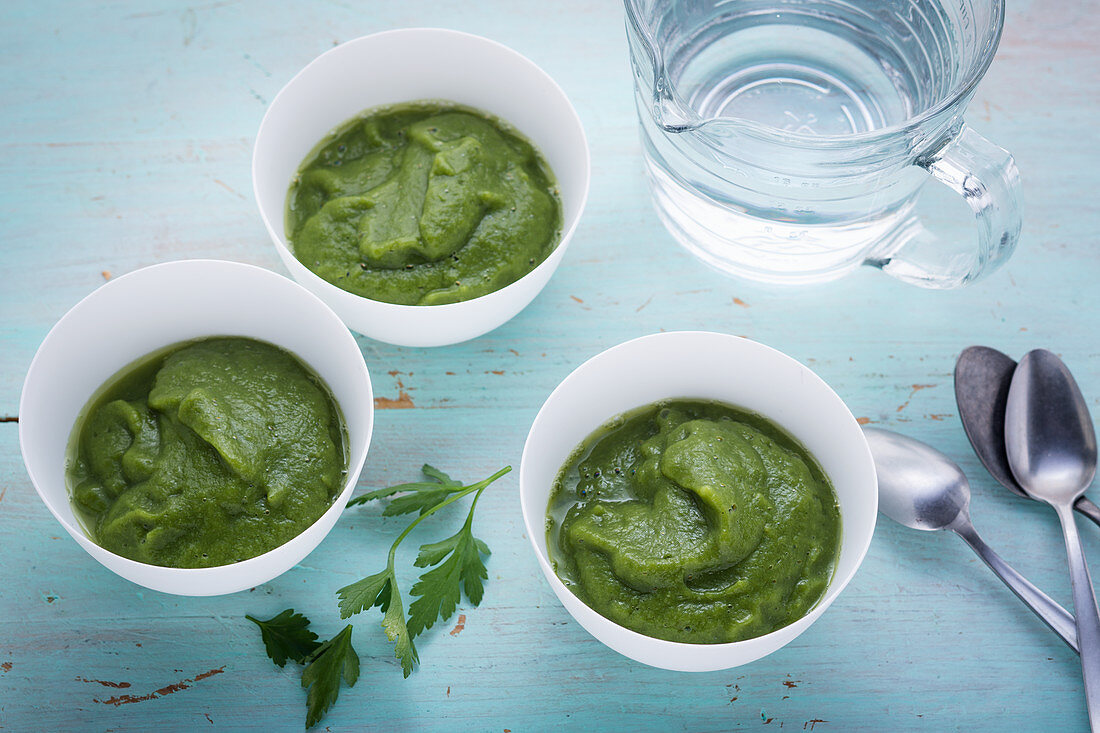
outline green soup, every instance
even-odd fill
[[[73,431],[67,474],[74,504],[92,538],[105,549],[137,561],[169,567],[191,568],[223,565],[259,555],[292,539],[320,517],[343,487],[347,468],[345,431],[339,408],[321,380],[291,354],[274,346],[249,339],[225,337],[178,344],[132,364],[111,378],[85,408]]]
[[[810,454],[790,436],[765,418],[719,402],[673,400],[638,408],[604,425],[580,444],[558,474],[548,505],[548,545],[555,572],[579,599],[614,622],[654,638],[693,643],[731,642],[761,636],[798,620],[821,599],[831,578],[839,549],[840,519],[835,492]]]
[[[504,287],[531,271],[549,255],[560,239],[562,213],[553,174],[532,145],[500,121],[470,108],[435,102],[417,102],[373,110],[342,125],[307,156],[289,190],[286,229],[294,256],[317,275],[344,290],[375,300],[404,305],[434,305],[468,300]]]

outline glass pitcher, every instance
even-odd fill
[[[625,0],[627,29],[645,162],[657,211],[665,226],[692,253],[722,272],[768,282],[799,283],[833,279],[867,263],[905,281],[931,288],[956,287],[987,273],[1012,254],[1021,230],[1019,176],[1011,155],[967,127],[962,115],[996,50],[1003,26],[1004,0]],[[930,176],[960,194],[971,207],[978,226],[974,244],[937,236],[922,223],[917,194]]]

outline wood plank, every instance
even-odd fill
[[[818,371],[860,417],[931,442],[956,459],[972,479],[974,522],[992,546],[1062,603],[1070,605],[1063,550],[1053,514],[1003,491],[979,466],[958,423],[950,378],[955,358],[966,345],[983,342],[1018,356],[1039,345],[1055,349],[1072,368],[1094,411],[1100,411],[1100,259],[1097,255],[1100,78],[1096,75],[1100,21],[1088,3],[1011,2],[1002,48],[971,104],[970,124],[1017,156],[1027,199],[1023,240],[1011,263],[987,280],[957,292],[921,292],[867,269],[834,284],[782,290],[729,280],[703,267],[674,244],[650,207],[642,173],[620,5],[580,0],[543,4],[490,2],[271,4],[247,2],[85,4],[55,1],[0,6],[0,214],[4,271],[0,307],[0,417],[16,417],[23,375],[51,324],[110,275],[175,258],[220,257],[282,270],[257,214],[250,189],[251,143],[266,105],[286,80],[334,42],[393,27],[433,25],[477,32],[514,47],[547,69],[566,88],[587,128],[594,167],[588,208],[558,274],[530,307],[504,327],[466,344],[431,350],[398,348],[359,338],[379,398],[412,402],[412,409],[380,409],[361,489],[413,479],[424,460],[469,480],[518,461],[527,430],[542,401],[570,370],[605,347],[658,330],[708,329],[748,336],[785,351]],[[455,620],[425,634],[421,668],[404,681],[373,612],[353,619],[364,673],[324,720],[332,729],[689,730],[771,727],[798,730],[1085,728],[1079,662],[953,536],[908,531],[882,517],[868,557],[852,584],[814,627],[785,649],[752,665],[719,673],[677,675],[636,664],[605,649],[570,619],[541,578],[523,531],[514,472],[484,496],[476,526],[493,548],[485,599],[455,635]],[[220,598],[179,598],[140,589],[100,567],[64,534],[34,493],[22,466],[15,422],[4,422],[0,435],[0,729],[295,728],[304,717],[304,695],[293,672],[273,667],[245,613],[272,614],[290,605],[309,615],[324,636],[340,629],[334,591],[377,568],[402,520],[381,518],[378,506],[349,510],[323,544],[293,571],[251,591]],[[436,536],[458,518],[444,516],[414,540]],[[1100,558],[1097,533],[1085,529],[1087,553]],[[969,238],[969,226],[948,221],[945,230]],[[404,557],[401,577],[411,583],[411,556]]]

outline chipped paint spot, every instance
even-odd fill
[[[193,681],[197,682],[210,677],[220,674],[224,673],[224,666],[210,670],[196,676]]]
[[[635,312],[639,312],[649,305],[652,300],[652,296],[650,296],[645,302],[635,309]]]
[[[895,412],[900,412],[908,406],[916,393],[924,389],[932,388],[937,385],[931,384],[912,384],[909,396],[904,403],[897,408]]]
[[[213,182],[239,198],[242,200],[246,200],[246,197],[236,190],[224,182],[214,177]]]
[[[520,357],[521,355],[517,350],[513,348],[509,348],[508,351],[509,351],[515,355],[515,356]]]
[[[413,409],[415,406],[408,393],[403,390],[399,390],[399,394],[396,399],[383,397],[378,397],[374,398],[374,405],[376,409]]]
[[[112,273],[111,272],[107,270],[103,270],[102,272],[101,270],[101,275],[105,281],[109,281],[112,277]]]
[[[12,662],[5,662],[0,664],[0,668],[3,672],[7,672],[11,670],[13,665]]]
[[[570,298],[576,302],[582,304],[584,303],[584,301],[578,297],[574,295],[570,295]]]
[[[196,14],[193,8],[187,8],[181,16],[181,23],[183,27],[183,46],[187,47],[194,40],[197,29],[197,19]]]
[[[732,300],[733,304],[746,308],[751,307],[745,301],[735,296]]]
[[[502,370],[492,370],[491,372],[492,374],[500,376],[500,375],[504,375],[505,372]]]
[[[207,678],[224,672],[224,667],[212,669],[193,678],[184,680],[168,685],[148,694],[137,696],[126,694],[115,696],[105,700],[93,698],[93,702],[112,705],[116,707],[126,704],[140,702],[158,698],[189,688],[193,684]]]
[[[464,630],[466,621],[466,614],[459,614],[457,621],[455,626],[450,633],[451,636],[456,636]]]
[[[163,688],[157,689],[156,694],[161,696],[173,693],[184,689],[188,689],[189,685],[182,682],[171,684]]]
[[[860,425],[865,425],[870,423],[873,421],[868,417],[858,417],[856,422]]]
[[[0,423],[18,423],[19,421],[18,416],[4,416],[0,418]]]
[[[811,719],[804,724],[803,729],[813,731],[817,723],[827,723],[827,720],[819,719]]]
[[[456,373],[452,371],[446,371],[445,374],[450,376],[454,376]]]
[[[927,418],[936,421],[942,421],[945,419],[953,417],[954,415],[950,413],[937,413],[925,415]]]
[[[127,682],[113,682],[94,679],[90,679],[82,677],[77,677],[74,679],[87,683],[96,683],[108,687],[118,689],[123,689],[131,687],[131,684]]]

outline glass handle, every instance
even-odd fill
[[[965,123],[960,125],[954,135],[934,151],[917,159],[916,165],[965,199],[973,212],[978,227],[976,247],[968,253],[944,257],[945,243],[921,225],[920,216],[913,216],[901,227],[882,253],[866,262],[899,279],[928,288],[953,288],[974,280],[996,269],[1015,249],[1021,229],[1021,191],[1019,174],[1011,154],[972,130]]]

